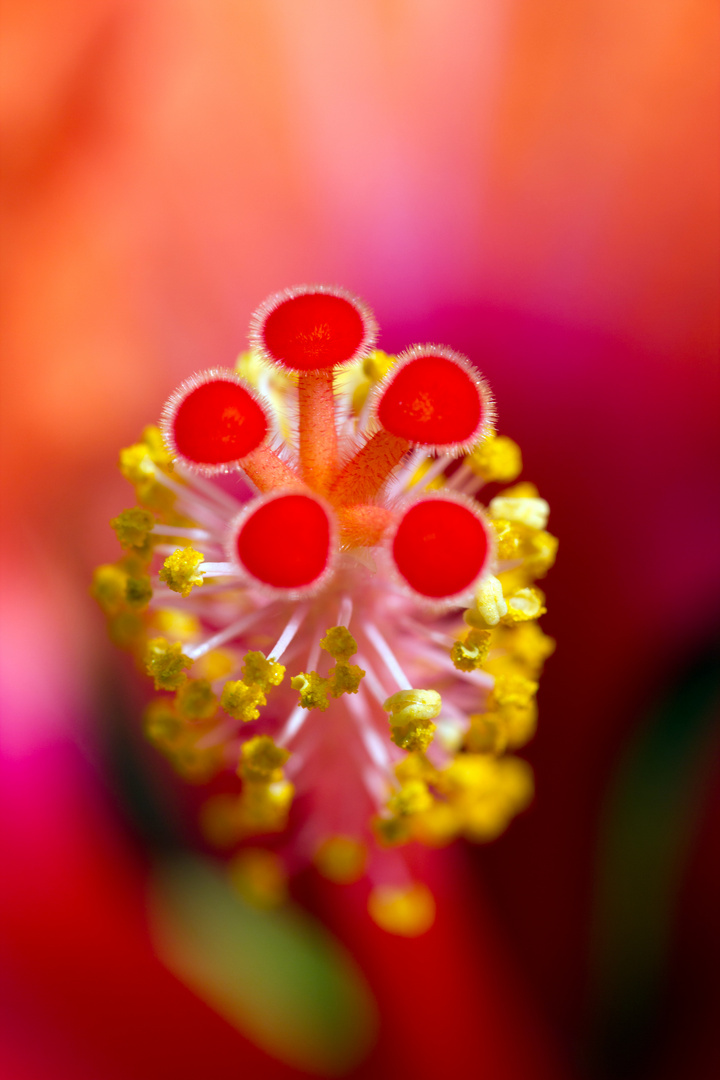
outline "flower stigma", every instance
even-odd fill
[[[538,677],[555,644],[537,625],[546,601],[537,583],[554,563],[558,541],[546,530],[549,508],[532,484],[516,482],[523,466],[518,445],[496,431],[494,402],[487,384],[468,359],[442,345],[415,345],[395,358],[376,349],[377,325],[365,304],[343,289],[304,285],[277,294],[261,305],[250,322],[250,347],[233,369],[210,369],[190,377],[167,399],[160,422],[120,454],[120,470],[135,489],[137,503],[111,521],[123,551],[118,561],[97,568],[92,586],[116,644],[132,653],[157,692],[145,711],[144,734],[184,780],[208,787],[199,818],[207,842],[228,852],[230,879],[262,906],[282,902],[287,876],[310,862],[331,882],[369,881],[368,911],[387,931],[412,937],[430,927],[435,911],[432,893],[410,873],[412,844],[441,847],[460,837],[481,843],[495,839],[533,798],[531,767],[514,753],[535,734]],[[496,485],[486,507],[477,498],[486,484]]]

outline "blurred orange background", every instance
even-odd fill
[[[62,859],[47,879],[48,827],[83,784],[112,804],[96,772],[82,772],[96,736],[98,672],[108,661],[98,617],[86,595],[90,568],[115,550],[107,520],[130,500],[114,461],[183,377],[208,365],[229,365],[245,346],[250,314],[269,292],[301,282],[339,283],[364,297],[377,314],[385,350],[434,339],[465,352],[485,372],[497,396],[501,430],[522,444],[527,475],[551,502],[561,558],[549,581],[548,629],[561,643],[541,694],[541,731],[528,753],[537,776],[537,804],[495,847],[466,853],[454,895],[462,927],[479,906],[501,946],[543,1035],[530,1048],[523,1076],[560,1075],[561,1068],[591,1075],[711,1076],[718,1062],[710,1025],[720,994],[710,966],[720,958],[715,917],[720,887],[710,854],[719,823],[717,743],[698,725],[705,771],[684,774],[698,799],[666,889],[667,923],[653,983],[651,1018],[633,1029],[631,1054],[595,1030],[593,935],[602,901],[601,838],[620,765],[649,715],[705,654],[718,622],[718,277],[717,6],[709,0],[221,0],[4,0],[0,114],[4,181],[3,298],[3,616],[5,627],[2,751],[6,784],[5,858],[14,887],[6,891],[9,1023],[6,1074],[12,1080],[47,1077],[142,1078],[147,1072],[112,1053],[111,1013],[130,1026],[130,992],[89,1021],[53,1010],[61,991],[41,962],[24,968],[23,918],[44,925],[42,949],[57,943],[47,892],[81,889]],[[68,812],[66,841],[88,851],[120,845],[106,869],[131,907],[144,873],[125,851],[110,804],[106,837],[84,836],[85,817]],[[429,979],[457,978],[468,1002],[487,976],[463,965],[458,941],[450,958],[431,943]],[[410,956],[332,911],[342,894],[316,908],[351,948],[354,933],[399,964]],[[151,1058],[154,1077],[199,1075],[200,1049],[169,1071],[171,1031],[161,1027]],[[477,1032],[456,1032],[445,1072],[475,1061],[488,1027],[479,1020]],[[404,1067],[382,1020],[372,1074]],[[230,1076],[240,1052],[228,1033],[206,1076]],[[247,1075],[295,1075],[251,1047]],[[437,1073],[439,1057],[413,1057],[414,1078]],[[497,1024],[512,1038],[512,992]],[[63,1051],[40,1051],[50,1028]],[[86,1003],[79,944],[76,993]],[[680,1009],[680,986],[695,989]],[[405,1039],[420,1034],[406,1017]]]

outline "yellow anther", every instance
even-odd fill
[[[396,356],[385,353],[381,350],[375,350],[362,362],[362,370],[364,375],[373,382],[378,382],[385,376],[394,364],[396,360]]]
[[[507,720],[503,714],[498,712],[489,712],[481,714],[474,714],[470,716],[470,725],[465,739],[468,750],[475,753],[502,754],[506,748],[508,743]]]
[[[125,448],[120,451],[119,464],[120,470],[123,476],[136,486],[140,486],[154,483],[155,473],[155,467],[146,444],[138,443]]]
[[[558,547],[558,539],[546,531],[542,530],[531,535],[524,544],[525,568],[530,577],[535,578],[543,577],[553,565],[555,561]]]
[[[371,918],[384,930],[401,936],[416,937],[427,931],[431,926],[435,917],[435,904],[432,894],[426,886],[420,883],[415,883],[407,887],[378,886],[371,891],[368,902],[368,908]]]
[[[479,668],[488,656],[493,635],[490,630],[471,629],[464,640],[454,642],[450,654],[454,666],[459,670],[468,672]]]
[[[169,755],[170,762],[179,775],[188,783],[205,784],[219,772],[224,763],[222,747],[217,745],[209,747],[200,747],[191,743],[182,742],[177,749],[172,749]]]
[[[281,684],[286,670],[284,666],[276,662],[271,658],[266,658],[262,652],[256,651],[250,651],[245,655],[242,670],[243,679],[249,684],[254,684],[260,687],[264,692],[268,692],[270,688]]]
[[[439,719],[437,726],[436,738],[439,744],[447,753],[454,754],[459,750],[463,742],[466,725],[458,718],[451,718],[447,717]]]
[[[413,752],[408,754],[395,765],[394,770],[399,781],[403,784],[412,780],[422,780],[428,783],[434,783],[438,774],[435,768],[421,752]]]
[[[556,644],[553,638],[543,633],[536,622],[529,621],[521,623],[509,629],[504,629],[498,644],[507,650],[508,655],[514,660],[529,669],[530,673],[539,673],[544,663],[555,650]]]
[[[160,580],[166,583],[168,588],[186,598],[194,586],[203,584],[203,575],[198,572],[198,568],[205,558],[204,554],[194,550],[191,545],[184,548],[177,548],[174,553],[166,558],[162,568],[159,573]]]
[[[539,683],[521,675],[498,675],[495,679],[494,686],[488,698],[488,708],[496,708],[501,710],[507,707],[524,707],[531,703],[538,689]]]
[[[152,625],[161,633],[171,638],[182,640],[186,642],[196,639],[201,634],[201,625],[197,617],[180,610],[171,608],[161,608],[154,611],[152,615]]]
[[[209,720],[215,716],[218,706],[218,701],[208,681],[204,679],[188,679],[186,683],[178,690],[175,701],[179,715],[189,720]]]
[[[330,681],[314,672],[300,673],[291,679],[291,687],[300,693],[299,704],[303,709],[325,711],[329,707],[328,694],[330,690]]]
[[[145,628],[144,621],[141,615],[131,610],[127,610],[111,616],[108,622],[108,631],[111,641],[119,648],[134,651],[144,646],[145,634]]]
[[[394,815],[405,816],[426,811],[433,805],[433,798],[425,782],[419,779],[413,779],[405,782],[398,791],[394,792],[388,802],[388,810]]]
[[[511,497],[504,494],[491,499],[488,509],[491,517],[495,519],[504,519],[525,525],[531,528],[542,530],[546,527],[549,514],[549,505],[544,499],[537,497]]]
[[[157,469],[167,472],[172,471],[172,461],[163,443],[160,431],[155,426],[145,427],[141,441],[120,451],[120,471],[135,487],[138,499],[145,505],[162,512],[171,510],[175,502],[176,494],[157,480]]]
[[[463,831],[468,838],[479,842],[491,840],[503,832],[513,817],[531,801],[533,793],[533,777],[531,768],[526,762],[514,757],[506,757],[492,762],[492,769],[485,784],[474,792],[472,798],[463,800],[459,805],[463,820]]]
[[[325,636],[320,640],[320,646],[336,660],[342,660],[347,661],[357,650],[357,643],[345,626],[335,626],[328,629]]]
[[[270,784],[283,781],[282,767],[291,755],[289,751],[276,745],[271,737],[266,735],[261,735],[250,739],[244,743],[241,749],[241,756],[238,772],[243,779],[252,783],[261,783]]]
[[[438,847],[448,844],[457,836],[461,823],[461,817],[449,803],[436,800],[429,809],[414,816],[410,823],[412,838],[417,841],[427,846]]]
[[[262,848],[245,848],[232,858],[228,866],[228,872],[231,883],[242,898],[251,905],[263,909],[270,909],[280,906],[287,899],[287,873],[284,865],[278,854]]]
[[[463,810],[462,819],[463,823],[462,830],[466,838],[477,843],[488,842],[493,840],[503,833],[508,826],[513,815],[512,809],[504,798],[496,796],[478,800]]]
[[[110,523],[116,534],[119,542],[124,549],[142,549],[146,547],[149,536],[155,521],[154,516],[148,511],[139,507],[135,507],[121,512],[116,518],[112,519]]]
[[[455,796],[475,798],[494,788],[497,783],[497,762],[492,758],[483,754],[460,753],[456,756],[445,769],[441,771],[438,784],[440,790]]]
[[[408,842],[410,838],[410,827],[407,819],[393,816],[375,817],[372,822],[373,831],[378,844],[383,847],[394,847],[402,845]]]
[[[172,457],[165,444],[160,429],[155,425],[148,425],[143,429],[142,438],[142,444],[146,449],[148,454],[155,465],[164,470],[169,471],[173,471],[173,462]]]
[[[534,780],[532,768],[526,761],[514,756],[508,756],[498,761],[499,781],[502,791],[511,804],[515,813],[526,807],[532,800],[534,793]]]
[[[489,575],[481,584],[475,595],[474,606],[468,608],[464,614],[465,622],[473,628],[482,629],[496,626],[507,612],[507,604],[504,598],[501,583],[495,576]]]
[[[247,685],[243,680],[227,681],[223,688],[221,698],[221,706],[233,719],[248,722],[258,719],[260,715],[259,709],[266,704],[266,696],[260,687],[255,685]]]
[[[176,742],[184,730],[184,726],[174,709],[171,699],[161,697],[150,702],[145,711],[143,719],[143,728],[146,738],[159,749],[165,750]]]
[[[127,573],[115,564],[104,564],[94,570],[91,592],[106,615],[114,615],[122,610],[126,602]]]
[[[517,566],[509,570],[500,571],[497,576],[502,586],[503,594],[506,599],[518,592],[529,584],[527,575],[524,566]]]
[[[189,668],[192,664],[192,660],[183,654],[181,642],[169,643],[166,638],[159,637],[150,640],[147,644],[145,658],[146,671],[153,677],[156,690],[177,690],[186,682],[187,676],[184,669]]]
[[[415,752],[424,753],[432,742],[437,726],[431,721],[420,720],[401,725],[391,724],[390,738],[397,746],[409,752]]]
[[[294,794],[294,787],[290,782],[283,780],[270,783],[262,782],[254,782],[245,780],[239,814],[242,835],[255,835],[265,832],[282,832],[286,826],[288,814]]]
[[[395,357],[386,354],[380,350],[376,350],[362,362],[354,365],[340,373],[336,378],[336,386],[339,391],[350,396],[353,415],[357,416],[362,410],[373,387],[387,372],[395,361]]]
[[[503,619],[503,623],[510,624],[536,619],[545,613],[547,609],[544,604],[545,597],[541,590],[535,587],[522,588],[507,599],[507,611]]]
[[[138,577],[128,577],[126,583],[126,601],[129,607],[134,608],[145,608],[148,604],[153,594],[150,577],[146,575],[142,575]]]
[[[357,693],[362,679],[365,675],[365,671],[357,665],[351,665],[339,659],[329,673],[328,679],[330,692],[334,698],[338,698],[344,693]]]
[[[341,835],[329,837],[321,844],[315,853],[314,860],[315,866],[322,875],[329,880],[339,884],[350,884],[360,879],[364,872],[367,856],[367,849],[363,842],[353,837]]]
[[[417,722],[422,722],[432,720],[440,714],[442,707],[442,700],[440,694],[433,690],[411,689],[397,692],[389,697],[383,704],[383,709],[390,714],[389,718],[392,726],[399,726]]]
[[[504,436],[490,436],[475,446],[465,460],[472,470],[486,481],[509,482],[515,479],[522,470],[522,460],[520,448],[514,441]]]
[[[515,749],[525,745],[533,736],[536,732],[538,711],[536,701],[532,700],[523,706],[508,706],[502,709],[502,713],[505,723],[508,747]]]
[[[528,533],[527,527],[503,518],[489,520],[494,534],[496,543],[496,555],[499,560],[513,560],[521,557],[523,545],[526,540]]]

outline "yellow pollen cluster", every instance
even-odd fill
[[[188,679],[176,693],[175,704],[178,714],[182,717],[189,720],[210,720],[215,716],[218,706],[218,701],[209,681],[205,679]]]
[[[180,713],[176,702],[165,696],[152,701],[146,709],[144,719],[144,731],[147,738],[168,760],[173,767],[186,781],[194,783],[206,783],[223,767],[223,747],[217,744],[206,745],[206,741],[212,730],[212,725],[205,721],[192,720]]]
[[[175,493],[158,479],[158,473],[171,474],[173,470],[172,458],[165,446],[159,428],[151,424],[144,429],[141,441],[120,451],[119,465],[121,473],[134,487],[139,502],[150,509],[162,513],[172,513],[176,499]]]
[[[184,548],[179,548],[171,555],[167,557],[159,574],[159,578],[173,591],[178,593],[184,598],[190,595],[193,587],[202,585],[204,580],[201,572],[198,572],[198,567],[203,563],[205,556],[188,545]]]
[[[489,436],[473,448],[466,461],[470,468],[487,482],[495,481],[505,483],[512,481],[522,472],[522,458],[519,446],[510,438],[503,436]]]
[[[148,536],[154,524],[155,519],[150,512],[139,507],[123,510],[120,515],[111,521],[111,526],[114,530],[121,546],[126,549],[140,549],[143,553],[147,552],[148,542]]]
[[[288,750],[276,746],[272,738],[265,735],[250,738],[242,747],[239,771],[242,778],[251,782],[273,783],[282,780],[282,767],[288,759],[290,755]]]
[[[320,676],[317,672],[302,672],[291,679],[291,686],[300,692],[299,704],[303,709],[325,711],[329,706],[328,695],[337,698],[346,693],[357,694],[365,671],[357,665],[349,664],[348,660],[357,650],[357,642],[344,626],[330,627],[320,642],[321,647],[337,661],[330,670],[327,677]]]
[[[456,641],[451,648],[451,658],[455,667],[459,670],[468,672],[479,668],[487,658],[492,638],[492,634],[489,630],[471,629],[464,639]]]
[[[182,646],[181,642],[169,643],[166,638],[159,637],[150,640],[147,645],[145,660],[147,673],[153,677],[155,690],[178,690],[187,680],[186,670],[193,663],[182,651]]]
[[[260,710],[267,702],[266,696],[261,687],[253,684],[248,685],[242,680],[233,680],[225,683],[222,693],[221,700],[222,707],[233,719],[248,722],[258,719],[260,715]]]

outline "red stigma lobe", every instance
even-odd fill
[[[287,368],[297,371],[311,371],[329,368],[353,360],[366,340],[366,321],[360,308],[347,297],[323,291],[288,296],[272,308],[258,328],[259,338],[268,357]]]
[[[488,558],[489,546],[485,527],[481,518],[466,506],[453,500],[440,498],[429,498],[412,505],[402,517],[392,542],[392,552],[397,570],[415,592],[429,599],[449,598],[467,590],[481,574]]]
[[[478,384],[460,361],[438,353],[428,351],[412,357],[391,375],[377,407],[378,420],[386,430],[417,445],[438,447],[467,443],[476,436],[483,420],[483,401]]]
[[[172,436],[176,451],[191,465],[219,465],[231,463],[243,458],[254,450],[264,441],[268,428],[268,422],[263,408],[240,383],[229,378],[216,377],[199,383],[194,380],[187,384],[172,419]]]
[[[327,512],[318,500],[309,495],[293,493],[270,498],[261,503],[242,520],[235,542],[238,557],[245,570],[260,583],[279,589],[294,589],[309,586],[319,579],[328,567],[330,556],[330,522]]]

